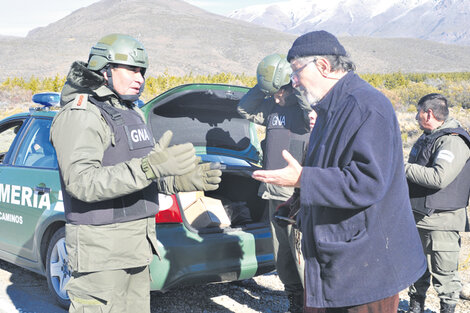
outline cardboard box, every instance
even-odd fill
[[[191,205],[198,199],[204,196],[204,192],[202,191],[195,191],[191,192],[179,192],[178,195],[181,206],[184,209]]]
[[[200,196],[195,202],[184,209],[184,213],[187,220],[194,228],[198,229],[208,227],[227,227],[231,225],[230,220],[220,200],[204,196]]]

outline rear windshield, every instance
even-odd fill
[[[241,117],[236,110],[237,105],[242,94],[226,98],[224,92],[199,91],[188,91],[172,97],[157,105],[153,110],[149,120],[155,137],[157,141],[165,131],[169,129],[173,131],[173,136],[171,144],[178,144],[187,142],[191,142],[196,146],[201,146],[223,148],[240,151],[247,149],[250,145],[249,122]]]

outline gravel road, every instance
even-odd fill
[[[276,273],[272,273],[239,282],[216,284],[201,286],[186,287],[171,291],[164,294],[153,292],[151,299],[152,313],[184,312],[205,313],[221,312],[222,313],[283,312],[287,309],[288,303],[282,292],[283,287]],[[66,313],[66,311],[57,306],[49,295],[45,278],[40,275],[30,272],[4,261],[0,261],[0,313]],[[464,233],[462,237],[461,263],[460,272],[461,278],[464,283],[470,284],[470,233]],[[426,302],[426,313],[432,313],[439,312],[439,300],[431,287]],[[399,312],[405,312],[408,307],[408,297],[405,289],[400,294],[400,303]],[[461,300],[455,313],[470,313],[470,300]]]
[[[240,312],[283,312],[287,309],[288,303],[282,292],[283,288],[276,273],[269,274],[238,282],[214,284],[203,286],[186,287],[171,291],[164,294],[156,292],[152,292],[151,301],[152,313],[162,312],[202,312],[206,313],[213,312],[221,312],[225,313]],[[49,295],[45,278],[40,275],[30,272],[4,261],[0,261],[0,313],[65,313],[66,311],[57,306]]]

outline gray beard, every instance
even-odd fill
[[[301,87],[300,88],[301,92],[308,103],[310,105],[313,107],[313,106],[317,105],[320,100],[320,99],[311,93],[306,90],[305,88]]]

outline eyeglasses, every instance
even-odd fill
[[[302,71],[311,63],[315,63],[316,61],[316,59],[312,60],[312,61],[305,64],[296,70],[291,73],[290,76],[291,81],[295,81],[299,79],[299,76]]]

